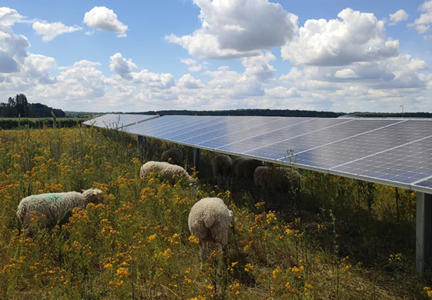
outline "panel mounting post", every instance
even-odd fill
[[[416,270],[417,274],[422,275],[424,272],[425,266],[430,258],[431,256],[432,228],[432,195],[420,192],[417,192],[416,195]]]
[[[144,147],[146,143],[146,138],[144,136],[138,135],[137,142],[137,146],[140,147]]]
[[[193,165],[195,169],[195,171],[198,171],[199,167],[200,155],[200,149],[198,148],[193,148]]]
[[[140,157],[142,160],[144,157],[144,151],[146,143],[146,137],[144,136],[138,135],[137,138],[137,145]]]

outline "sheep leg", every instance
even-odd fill
[[[222,256],[223,254],[223,247],[221,243],[217,243],[216,245],[217,247],[218,254]]]
[[[206,260],[207,256],[207,242],[199,240],[201,241],[199,242],[200,252],[201,264]]]

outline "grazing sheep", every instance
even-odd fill
[[[228,229],[233,217],[232,211],[228,209],[222,199],[218,198],[203,198],[194,204],[192,207],[188,217],[188,224],[190,233],[199,239],[200,255],[202,261],[206,260],[208,249],[208,243],[211,242],[215,244],[220,252],[222,253],[223,249],[228,243]]]
[[[81,193],[73,191],[72,192],[52,193],[33,195],[23,198],[19,203],[16,214],[24,229],[25,228],[29,228],[29,234],[32,235],[37,227],[44,227],[51,228],[65,220],[75,207],[85,208],[89,202],[96,202],[100,197],[102,191],[98,189],[88,189]],[[32,216],[37,217],[37,221],[33,224]]]
[[[301,175],[295,170],[291,168],[285,167],[276,167],[260,166],[255,169],[254,174],[254,183],[258,186],[267,191],[274,191],[283,193],[290,192],[296,193],[300,190],[301,184]]]
[[[254,159],[242,158],[241,157],[234,160],[232,170],[233,168],[233,173],[234,177],[240,179],[253,181],[254,176],[254,172],[257,167],[262,166],[262,162]]]
[[[167,180],[171,184],[175,184],[179,177],[184,177],[189,183],[193,184],[194,180],[183,167],[173,164],[166,162],[153,161],[149,161],[141,166],[140,173],[140,177],[145,177],[153,172],[158,172],[163,179]]]
[[[161,157],[161,161],[169,162],[170,163],[174,164],[178,164],[182,163],[183,159],[183,155],[182,151],[178,148],[172,147],[174,148],[171,148],[162,152]]]
[[[211,159],[211,163],[213,176],[216,180],[217,184],[219,184],[223,183],[223,180],[228,178],[231,174],[232,168],[232,160],[230,156],[222,154],[220,154],[215,156]]]

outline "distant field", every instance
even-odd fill
[[[38,129],[53,127],[53,118],[20,118],[22,119],[14,118],[0,118],[0,129],[12,129],[21,127],[24,128],[40,128]],[[74,127],[82,123],[87,118],[57,118],[56,122],[56,126],[60,128],[70,127]]]
[[[38,130],[1,130],[0,136],[0,299],[7,299],[422,299],[432,295],[429,272],[424,279],[415,275],[414,249],[415,245],[415,196],[413,192],[322,174],[303,171],[303,186],[299,196],[262,193],[250,185],[233,181],[222,188],[218,187],[207,177],[210,153],[204,151],[201,155],[199,182],[195,192],[186,183],[180,182],[173,186],[160,180],[157,176],[144,179],[139,177],[139,168],[145,160],[156,160],[167,145],[150,139],[144,152],[138,150],[135,137],[121,133],[90,128],[47,129]],[[20,199],[33,194],[86,189],[90,187],[100,188],[104,193],[103,201],[74,211],[66,224],[41,231],[32,239],[22,233],[15,214]],[[195,201],[206,196],[220,196],[234,212],[235,219],[223,261],[213,258],[200,269],[197,239],[190,235],[187,224],[188,212]],[[184,148],[186,166],[191,160],[191,149]]]

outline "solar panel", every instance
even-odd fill
[[[157,115],[149,115],[127,114],[106,114],[101,116],[84,122],[85,125],[93,126],[103,128],[112,129],[116,129],[132,125],[141,122],[157,117]]]
[[[411,184],[425,178],[432,176],[432,135],[429,137],[423,138],[386,150],[343,164],[334,168],[336,170],[348,173],[359,174],[363,176],[383,179],[391,181]]]
[[[293,164],[299,167],[355,178],[422,191],[432,192],[432,120],[384,119],[328,118],[250,117],[218,116],[164,116],[158,118],[123,128],[127,132],[147,136],[195,147],[234,155],[245,156],[281,164]]]
[[[432,189],[432,178],[428,178],[430,179],[422,180],[419,182],[414,184],[414,186],[418,187],[418,188],[422,187]]]
[[[123,131],[156,138],[193,147],[234,155],[238,155],[281,164],[290,165],[332,174],[410,189],[420,192],[417,196],[416,207],[416,269],[418,273],[423,273],[425,256],[431,236],[429,231],[431,214],[429,203],[432,198],[432,120],[331,118],[333,119],[308,118],[259,117],[165,116],[122,128]]]

